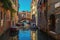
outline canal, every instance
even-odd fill
[[[18,36],[18,40],[56,40],[50,36],[47,36],[49,35],[39,30],[34,31],[30,30],[19,30]]]
[[[19,30],[18,36],[18,40],[31,40],[31,30]]]
[[[19,33],[15,36],[9,36],[11,37],[8,36],[10,38],[7,39],[7,35],[9,34],[5,33],[2,37],[1,35],[0,40],[6,40],[4,39],[8,40],[56,40],[50,36],[44,32],[43,32],[39,30],[34,31],[30,30],[23,30],[21,29],[17,32]]]

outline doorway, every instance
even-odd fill
[[[55,25],[55,21],[56,19],[54,14],[51,14],[49,20],[50,18],[50,26],[49,27],[50,31],[56,32],[55,31],[55,27],[56,29]]]

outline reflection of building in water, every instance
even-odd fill
[[[19,38],[17,39],[22,40],[31,40],[31,32],[30,34],[31,30],[19,30],[18,36]]]

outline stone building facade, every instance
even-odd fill
[[[2,7],[1,1],[0,3],[0,34],[2,34],[11,27],[12,22],[11,18],[11,13],[9,10],[6,10],[6,13],[4,7]],[[13,4],[15,3],[11,0],[10,0],[12,4],[12,6],[16,11],[17,12],[13,13],[12,14],[14,14],[14,18],[15,22],[19,19],[16,20],[16,16],[18,19],[17,14],[18,10],[17,11],[18,8],[18,4],[17,6],[18,2],[19,1],[15,0],[16,4]]]

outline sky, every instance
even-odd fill
[[[24,11],[29,11],[30,13],[31,5],[31,1],[33,0],[20,0],[18,1],[19,3],[19,12]]]

